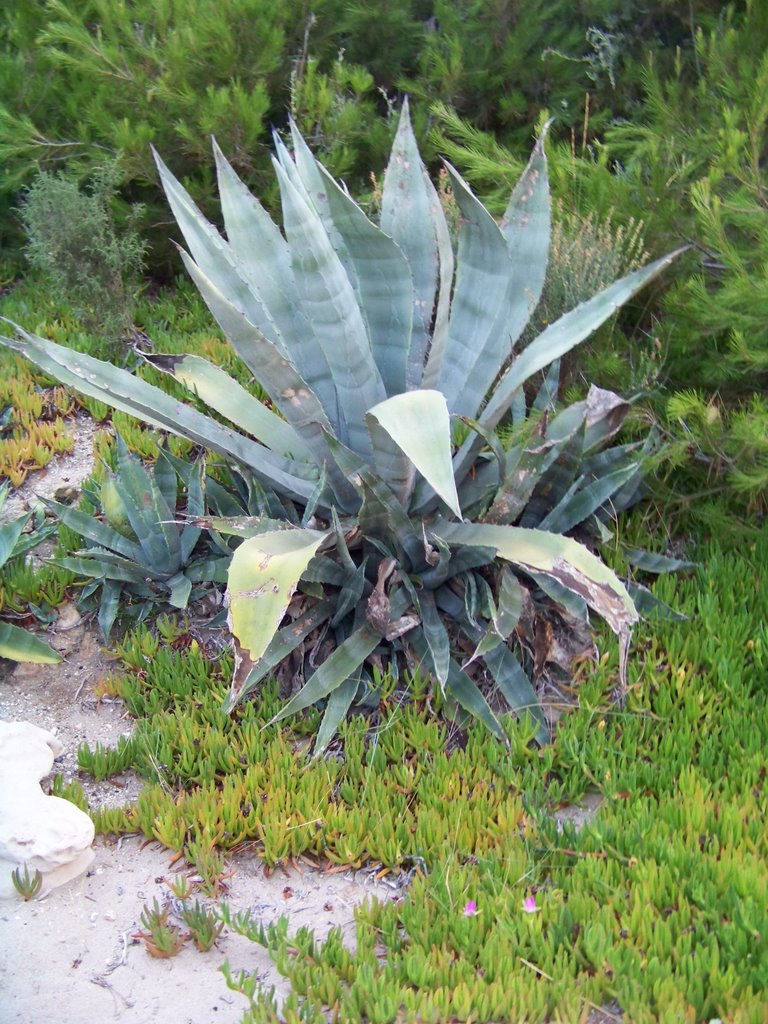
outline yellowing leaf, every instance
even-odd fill
[[[415,390],[392,397],[372,407],[367,414],[381,426],[419,471],[433,489],[460,519],[461,512],[453,474],[451,456],[450,423],[448,409],[444,396],[436,390]]]
[[[244,541],[235,551],[228,575],[229,626],[239,642],[255,663],[262,656],[278,628],[301,576],[313,556],[326,536],[324,532],[298,528],[261,534]]]

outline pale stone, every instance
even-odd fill
[[[39,871],[43,877],[41,895],[83,873],[93,861],[94,826],[88,815],[67,800],[43,793],[39,783],[50,771],[54,760],[64,748],[52,733],[28,723],[0,721],[0,898],[17,896],[10,876],[16,868],[26,866],[30,874]]]
[[[59,608],[55,626],[57,631],[67,631],[76,628],[82,624],[82,618],[73,602],[68,602]]]

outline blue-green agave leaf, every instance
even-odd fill
[[[359,628],[340,644],[316,670],[297,694],[286,703],[274,717],[271,722],[277,722],[314,704],[333,693],[337,688],[350,679],[357,680],[359,671],[366,659],[375,649],[381,641],[381,637],[366,625]]]
[[[66,386],[137,418],[150,425],[187,438],[245,466],[290,496],[305,499],[311,493],[317,473],[316,467],[283,459],[262,446],[173,398],[165,392],[128,372],[111,364],[30,334],[17,325],[11,324],[19,333],[19,338],[0,336],[0,342],[23,355]]]
[[[157,573],[173,574],[181,567],[181,552],[178,528],[173,521],[175,513],[168,505],[157,487],[139,460],[131,456],[119,433],[117,439],[117,459],[118,471],[113,483],[123,501],[130,523],[144,554],[143,561]]]
[[[169,589],[170,593],[168,599],[168,603],[174,607],[181,609],[185,609],[187,607],[192,589],[192,581],[185,574],[180,572],[165,582],[165,586]]]
[[[273,412],[244,388],[222,368],[199,356],[174,354],[142,353],[145,360],[157,369],[172,376],[200,398],[206,405],[227,419],[236,427],[277,453],[286,457],[303,461],[314,461],[314,455],[300,434],[285,420]]]
[[[550,202],[545,143],[551,121],[547,123],[537,141],[528,164],[514,190],[500,225],[501,231],[507,244],[513,267],[510,287],[514,300],[510,317],[506,325],[508,341],[508,354],[522,333],[540,300],[545,280],[549,254],[550,236]]]
[[[327,532],[305,529],[291,529],[259,534],[244,540],[234,553],[229,571],[227,595],[230,629],[253,662],[258,662],[267,649],[279,626],[298,583],[310,560],[327,536]]]
[[[493,735],[504,742],[505,738],[503,729],[474,680],[451,659],[449,663],[448,674],[445,689],[462,708],[485,725]],[[425,666],[430,667],[430,658],[428,645],[421,628],[413,630],[406,638]]]
[[[112,579],[105,579],[101,588],[101,599],[97,618],[102,635],[105,641],[109,640],[110,633],[116,619],[120,605],[120,599],[122,588],[119,582]]]
[[[490,426],[496,426],[506,412],[517,389],[534,374],[565,354],[593,332],[639,291],[665,270],[684,249],[679,249],[638,270],[634,271],[610,285],[588,301],[582,303],[550,325],[518,355],[495,389],[481,417],[482,422]]]
[[[341,722],[346,716],[360,685],[360,673],[349,677],[334,690],[328,696],[324,713],[316,735],[313,750],[313,757],[317,758],[323,753],[336,732]]]
[[[421,618],[421,627],[428,649],[430,670],[438,681],[444,692],[449,678],[450,661],[450,641],[448,632],[436,604],[433,591],[423,590],[418,596],[418,608]]]
[[[267,329],[263,333],[284,353],[293,353],[313,331],[295,302],[295,284],[288,246],[277,225],[239,178],[214,141],[213,145],[223,217],[229,245],[249,288],[257,297],[265,312]],[[263,325],[253,321],[258,328]]]
[[[639,616],[625,586],[611,570],[585,547],[570,538],[533,529],[485,524],[453,523],[445,522],[435,526],[432,530],[450,543],[495,547],[499,556],[526,571],[544,573],[581,597],[599,614],[619,636],[626,635]]]
[[[317,213],[294,185],[279,163],[275,162],[283,206],[284,223],[290,249],[298,295],[330,368],[339,402],[339,414],[343,422],[341,440],[360,453],[370,454],[370,442],[364,423],[365,412],[385,397],[384,385],[373,358],[370,341],[355,293]]]
[[[124,537],[116,531],[92,516],[75,508],[47,499],[42,498],[45,506],[64,524],[81,536],[99,546],[113,550],[133,563],[140,563],[144,557],[140,545]]]
[[[635,474],[638,468],[637,464],[631,464],[585,485],[583,479],[577,481],[576,489],[571,489],[539,524],[539,528],[558,533],[566,533],[585,520],[610,499],[613,494]]]
[[[387,395],[398,394],[406,390],[406,366],[412,331],[413,287],[410,267],[400,248],[390,237],[372,223],[354,200],[343,190],[314,157],[292,122],[291,128],[297,168],[306,189],[325,226],[332,245],[339,257],[355,290],[367,326],[374,360],[380,371]]]
[[[674,609],[654,594],[649,588],[629,580],[627,587],[639,612],[645,617],[678,622],[687,621],[689,617]]]
[[[626,552],[627,561],[632,565],[642,571],[657,574],[695,568],[697,563],[691,561],[674,558],[639,549],[631,549]]]
[[[285,355],[287,350],[281,334],[258,292],[255,279],[248,274],[230,246],[221,236],[216,228],[207,221],[188,193],[170,171],[155,150],[152,150],[167,199],[197,265],[201,271],[238,311]]]
[[[485,655],[484,660],[500,692],[511,710],[517,714],[528,713],[535,721],[537,725],[536,739],[541,745],[550,741],[550,731],[542,712],[538,696],[528,676],[514,653],[505,645],[500,645]]]
[[[437,388],[444,395],[451,413],[472,417],[476,416],[486,392],[510,350],[506,333],[497,329],[497,324],[509,319],[511,300],[509,286],[511,263],[504,239],[495,221],[454,168],[446,165],[461,216],[456,281],[444,346],[432,344],[424,373],[423,388]]]
[[[407,97],[403,103],[397,130],[384,180],[380,224],[382,230],[396,242],[406,257],[413,279],[413,301],[411,341],[408,362],[407,387],[420,387],[435,309],[440,271],[437,238],[446,236],[448,231],[439,198],[423,165],[411,124]]]
[[[177,475],[169,459],[160,457],[160,453],[167,448],[165,441],[160,446],[158,456],[152,468],[151,475],[152,480],[170,509],[175,510],[177,504],[178,490],[178,484]]]
[[[0,526],[0,568],[4,565],[14,551],[24,528],[29,519],[29,514],[20,517],[12,522]]]
[[[229,712],[288,656],[315,630],[324,624],[333,612],[334,604],[333,600],[323,600],[317,602],[300,616],[282,628],[274,635],[262,657],[255,663],[245,656],[243,650],[238,651],[240,662],[224,705],[224,711]]]

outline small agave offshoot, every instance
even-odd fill
[[[460,216],[456,249],[439,199],[420,158],[405,103],[384,180],[380,218],[375,224],[316,160],[292,124],[292,154],[278,137],[274,165],[282,197],[282,232],[214,145],[226,239],[205,219],[179,181],[156,159],[167,197],[189,248],[181,258],[219,325],[271,401],[263,405],[219,367],[198,356],[146,355],[152,365],[170,374],[232,426],[227,426],[124,371],[19,330],[6,343],[68,386],[215,451],[257,477],[262,487],[259,515],[243,519],[208,515],[201,524],[241,538],[228,573],[229,620],[238,651],[229,708],[285,662],[301,689],[281,708],[280,718],[324,700],[325,709],[315,749],[322,750],[353,703],[370,701],[380,671],[428,670],[447,696],[502,737],[503,730],[485,695],[493,683],[511,710],[529,709],[546,733],[531,678],[533,638],[525,631],[543,602],[585,620],[589,608],[601,615],[620,638],[623,670],[630,630],[639,615],[627,588],[590,550],[563,534],[580,524],[598,533],[609,509],[626,507],[638,490],[643,446],[606,447],[621,425],[627,406],[612,394],[593,388],[585,400],[556,412],[552,371],[529,409],[524,386],[595,330],[671,262],[674,253],[624,277],[555,322],[519,352],[514,350],[541,295],[548,258],[550,218],[544,137],[539,142],[498,224],[453,167],[445,165]],[[496,428],[513,428],[511,444],[502,444]]]
[[[214,555],[201,539],[202,529],[193,522],[177,524],[178,481],[173,457],[162,447],[151,473],[131,453],[118,433],[117,438],[117,473],[108,473],[100,485],[86,493],[102,516],[98,518],[80,510],[51,500],[44,502],[51,513],[83,538],[83,548],[70,555],[53,559],[53,563],[89,580],[78,594],[81,608],[98,599],[98,623],[106,640],[121,609],[141,622],[157,605],[182,609],[202,594],[201,585],[212,582],[225,582],[230,555]],[[204,467],[202,461],[183,476],[187,491],[185,515],[194,519],[204,513]]]

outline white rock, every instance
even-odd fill
[[[61,743],[52,733],[28,723],[0,721],[0,899],[17,896],[10,876],[16,868],[26,866],[30,874],[39,871],[43,877],[41,895],[83,873],[93,861],[94,826],[89,817],[72,803],[61,798],[44,794],[39,783],[50,771],[54,760],[63,750]]]

